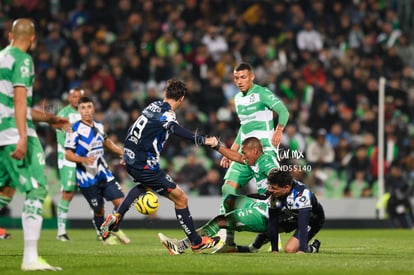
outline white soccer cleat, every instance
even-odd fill
[[[38,257],[38,259],[34,262],[29,264],[25,263],[22,263],[21,268],[24,271],[61,271],[62,269],[61,267],[53,266],[52,266],[46,262],[47,261],[40,257]]]
[[[189,247],[187,246],[185,247],[181,246],[180,248],[180,241],[176,239],[169,238],[163,234],[162,233],[158,233],[158,237],[161,243],[168,251],[170,255],[178,255],[184,252],[185,249]]]
[[[125,244],[129,244],[131,242],[129,238],[127,236],[122,230],[115,231],[113,231],[109,234],[116,236],[116,237],[121,243]]]
[[[118,240],[118,238],[112,234],[109,237],[104,240],[103,239],[103,244],[106,245],[118,245],[121,243]]]
[[[65,234],[59,235],[55,238],[58,240],[64,242],[70,241],[70,239],[66,233]]]

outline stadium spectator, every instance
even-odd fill
[[[206,34],[202,37],[201,42],[207,46],[207,49],[210,55],[215,62],[218,62],[219,60],[222,56],[222,54],[228,50],[228,44],[225,38],[219,33],[219,29],[215,26],[208,26]]]
[[[51,67],[47,69],[46,69],[43,76],[41,80],[42,84],[42,92],[43,98],[45,98],[51,100],[59,100],[64,90],[63,82],[61,77],[57,72],[56,68],[55,67]]]
[[[212,76],[208,78],[206,83],[202,92],[202,102],[205,104],[200,104],[201,110],[206,113],[217,112],[221,107],[225,107],[227,104],[227,100],[224,94],[223,85],[222,81],[219,77],[212,73]]]
[[[303,77],[305,80],[307,84],[315,86],[319,88],[321,88],[325,86],[327,80],[326,77],[326,73],[317,60],[312,58],[307,63],[303,68]]]
[[[155,52],[157,56],[163,58],[170,59],[175,55],[176,55],[179,50],[179,44],[177,40],[175,39],[171,30],[165,29],[161,37],[158,38],[155,42]]]
[[[398,37],[398,42],[395,46],[396,50],[396,54],[403,60],[404,64],[405,64],[409,66],[414,66],[414,45],[409,43],[409,40],[406,34],[403,34]]]
[[[308,20],[306,20],[303,25],[303,29],[298,32],[297,37],[297,44],[300,51],[305,51],[314,52],[318,53],[322,48],[323,46],[323,42],[321,34],[316,30],[314,28],[312,21]]]
[[[128,114],[122,109],[121,108],[121,103],[118,99],[114,98],[109,101],[111,102],[110,103],[108,109],[104,112],[103,121],[108,127],[110,131],[120,131],[120,132],[127,127],[128,119]]]
[[[59,24],[54,22],[50,22],[47,27],[49,32],[47,37],[46,37],[44,41],[46,46],[46,50],[50,53],[53,63],[57,61],[60,54],[62,48],[66,45],[66,41],[61,37],[61,31],[60,26]]]
[[[349,161],[346,167],[347,175],[347,183],[345,187],[344,194],[347,197],[363,197],[370,196],[370,190],[372,186],[373,181],[371,173],[371,163],[366,146],[362,145],[355,150],[353,155]]]
[[[333,148],[337,147],[338,144],[341,139],[347,139],[346,132],[344,132],[340,123],[334,123],[331,127],[329,132],[328,132],[326,136],[326,140]]]
[[[213,167],[214,168],[212,168],[208,170],[206,175],[201,182],[198,187],[198,195],[201,196],[220,196],[221,194],[222,177],[218,169]]]
[[[312,166],[320,168],[331,168],[334,163],[335,157],[335,152],[331,144],[329,144],[326,140],[327,131],[322,128],[317,130],[315,140],[311,141],[308,145],[306,151],[306,159]]]
[[[296,125],[292,123],[290,123],[286,125],[283,135],[281,143],[281,146],[286,149],[289,149],[295,151],[305,152],[306,141],[305,140],[304,136],[298,130]]]
[[[191,152],[187,154],[186,162],[182,167],[179,172],[179,176],[181,181],[182,187],[187,193],[198,193],[200,189],[198,189],[201,184],[205,179],[207,172],[204,166],[199,162],[197,157],[195,153]]]

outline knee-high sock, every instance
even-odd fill
[[[66,226],[69,209],[70,202],[66,200],[62,199],[60,199],[58,204],[57,213],[57,219],[58,231],[58,235],[66,234]]]
[[[203,226],[202,227],[199,231],[200,234],[202,235],[206,235],[210,237],[211,237],[217,234],[220,229],[219,225],[217,223],[215,218],[214,218],[209,221]]]
[[[146,192],[145,188],[141,185],[137,185],[130,189],[130,190],[127,195],[123,200],[116,212],[121,215],[120,216],[120,220],[122,220],[122,219],[125,214],[130,208],[131,206],[138,197],[140,195]],[[118,227],[119,221],[118,224],[112,228],[112,231],[118,231]]]
[[[222,187],[222,195],[225,200],[226,196],[226,195],[237,194],[236,188],[233,186],[229,184],[225,183]],[[232,245],[234,244],[235,232],[236,231],[227,229],[226,232],[225,244]],[[229,210],[227,209],[226,208],[225,203],[223,200],[220,210],[220,214],[223,214]]]
[[[22,218],[22,223],[24,238],[24,244],[23,263],[31,263],[37,260],[38,256],[37,244],[40,237],[40,233],[42,225],[43,218],[42,217],[42,202],[39,200],[25,199],[24,205],[21,218]]]
[[[98,229],[99,228],[100,228],[102,224],[104,221],[104,216],[97,216],[95,214],[93,218],[95,223]]]
[[[188,207],[184,209],[175,209],[176,215],[177,220],[181,226],[184,232],[190,240],[191,244],[197,244],[201,243],[201,238],[196,232],[192,217],[189,211]]]
[[[8,205],[12,200],[12,198],[11,197],[1,196],[0,197],[0,210],[4,207]]]
[[[137,185],[132,188],[131,188],[126,197],[125,197],[117,210],[117,214],[118,213],[123,217],[125,213],[129,210],[134,201],[138,198],[139,195],[146,192],[146,191],[142,186],[138,185]]]

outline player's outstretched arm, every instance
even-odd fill
[[[233,150],[226,147],[221,144],[219,140],[215,137],[213,138],[215,138],[217,142],[212,144],[210,144],[206,142],[206,144],[211,146],[212,148],[216,150],[224,156],[230,160],[238,162],[244,164],[243,158],[241,154],[236,150]]]
[[[205,136],[197,135],[197,134],[190,131],[185,128],[174,122],[169,124],[168,128],[171,133],[175,135],[185,139],[194,141],[195,144],[199,146],[200,145],[206,145],[206,138]]]
[[[68,119],[63,117],[59,117],[53,114],[44,112],[40,110],[32,108],[31,111],[32,120],[36,122],[46,122],[52,127],[56,129],[63,129],[67,132],[70,128],[70,123]]]

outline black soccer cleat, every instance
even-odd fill
[[[315,239],[312,244],[308,247],[310,253],[318,253],[319,251],[319,250],[321,243],[319,240]]]

